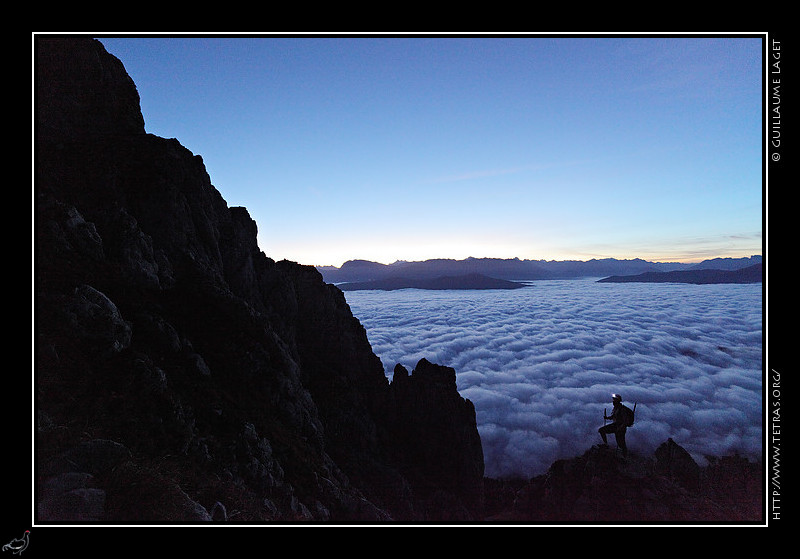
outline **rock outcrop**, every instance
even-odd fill
[[[268,258],[256,245],[256,225],[244,208],[229,207],[208,177],[201,157],[188,151],[178,141],[146,134],[136,89],[120,61],[91,39],[37,37],[35,44],[35,346],[37,517],[41,522],[86,521],[152,523],[223,520],[247,522],[294,521],[350,522],[407,521],[453,517],[475,518],[484,468],[473,408],[459,396],[453,382],[400,391],[390,385],[360,323],[353,317],[341,291],[325,282],[314,268]],[[434,401],[461,403],[457,415],[449,415],[453,407],[423,410],[431,430],[404,413]],[[438,447],[442,425],[461,434],[444,456]],[[421,455],[412,458],[396,442],[413,437]],[[436,469],[445,467],[460,471],[456,484]],[[431,455],[444,460],[425,475]]]
[[[437,365],[421,359],[411,374],[399,364],[395,367],[387,405],[388,432],[392,442],[392,462],[398,464],[429,504],[429,520],[468,520],[482,507],[484,462],[481,443],[475,421],[476,413],[472,402],[461,397],[456,390],[456,374],[453,368]],[[447,511],[445,517],[438,511]],[[453,494],[460,499],[453,501]],[[430,441],[426,445],[419,441]]]
[[[487,515],[494,522],[647,524],[706,523],[759,523],[764,521],[763,490],[763,473],[760,465],[738,456],[719,458],[708,457],[709,464],[703,468],[681,447],[669,438],[657,448],[653,456],[642,456],[632,452],[625,458],[615,448],[601,445],[592,447],[581,456],[554,462],[546,473],[527,481],[507,482],[494,481],[486,486]]]

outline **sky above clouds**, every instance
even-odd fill
[[[382,261],[483,257],[540,259],[641,258],[664,261],[694,261],[721,256],[739,257],[762,253],[762,39],[758,37],[410,37],[157,37],[100,38],[107,50],[121,60],[138,88],[146,131],[178,141],[203,159],[212,181],[230,206],[245,206],[258,224],[260,247],[270,257],[317,265],[339,265],[350,258]]]

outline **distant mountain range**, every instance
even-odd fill
[[[481,274],[469,274],[460,276],[445,276],[429,279],[415,279],[394,277],[363,282],[352,282],[341,284],[340,288],[344,291],[367,290],[384,290],[388,291],[408,288],[430,290],[478,290],[501,289],[516,289],[526,287],[523,283],[501,279],[492,278]]]
[[[395,283],[481,275],[496,280],[518,281],[550,279],[607,278],[614,276],[633,276],[646,273],[685,272],[696,272],[700,270],[712,270],[731,271],[762,264],[762,255],[741,258],[716,258],[693,264],[652,262],[641,259],[593,259],[586,261],[557,261],[483,258],[469,258],[461,260],[445,259],[436,259],[412,262],[402,261],[386,264],[363,260],[352,260],[344,263],[341,267],[317,266],[326,283],[338,284],[344,291],[348,288],[342,284],[370,282],[381,282],[384,287]],[[657,279],[653,275],[649,281]],[[648,281],[646,276],[640,281]]]
[[[763,281],[763,264],[755,264],[744,268],[730,270],[720,269],[699,269],[662,272],[646,272],[641,274],[626,276],[612,276],[599,280],[599,282],[618,283],[644,282],[649,283],[681,283],[704,284],[735,283],[755,283]]]

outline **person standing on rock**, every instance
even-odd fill
[[[633,412],[628,408],[622,404],[622,397],[618,394],[612,394],[613,409],[611,415],[607,416],[604,410],[604,420],[611,420],[611,424],[604,424],[598,431],[602,438],[603,444],[607,446],[607,434],[614,433],[618,448],[622,450],[623,456],[627,456],[627,448],[625,438],[627,427],[632,424],[631,417]]]

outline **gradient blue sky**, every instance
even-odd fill
[[[107,38],[99,39],[122,62],[138,87],[147,132],[174,139],[203,158],[212,182],[230,206],[246,206],[258,225],[260,247],[269,257],[316,265],[339,265],[350,258],[382,261],[485,257],[561,260],[611,257],[677,261],[762,254],[762,38],[673,37],[471,37],[467,38],[311,37],[191,37]]]

